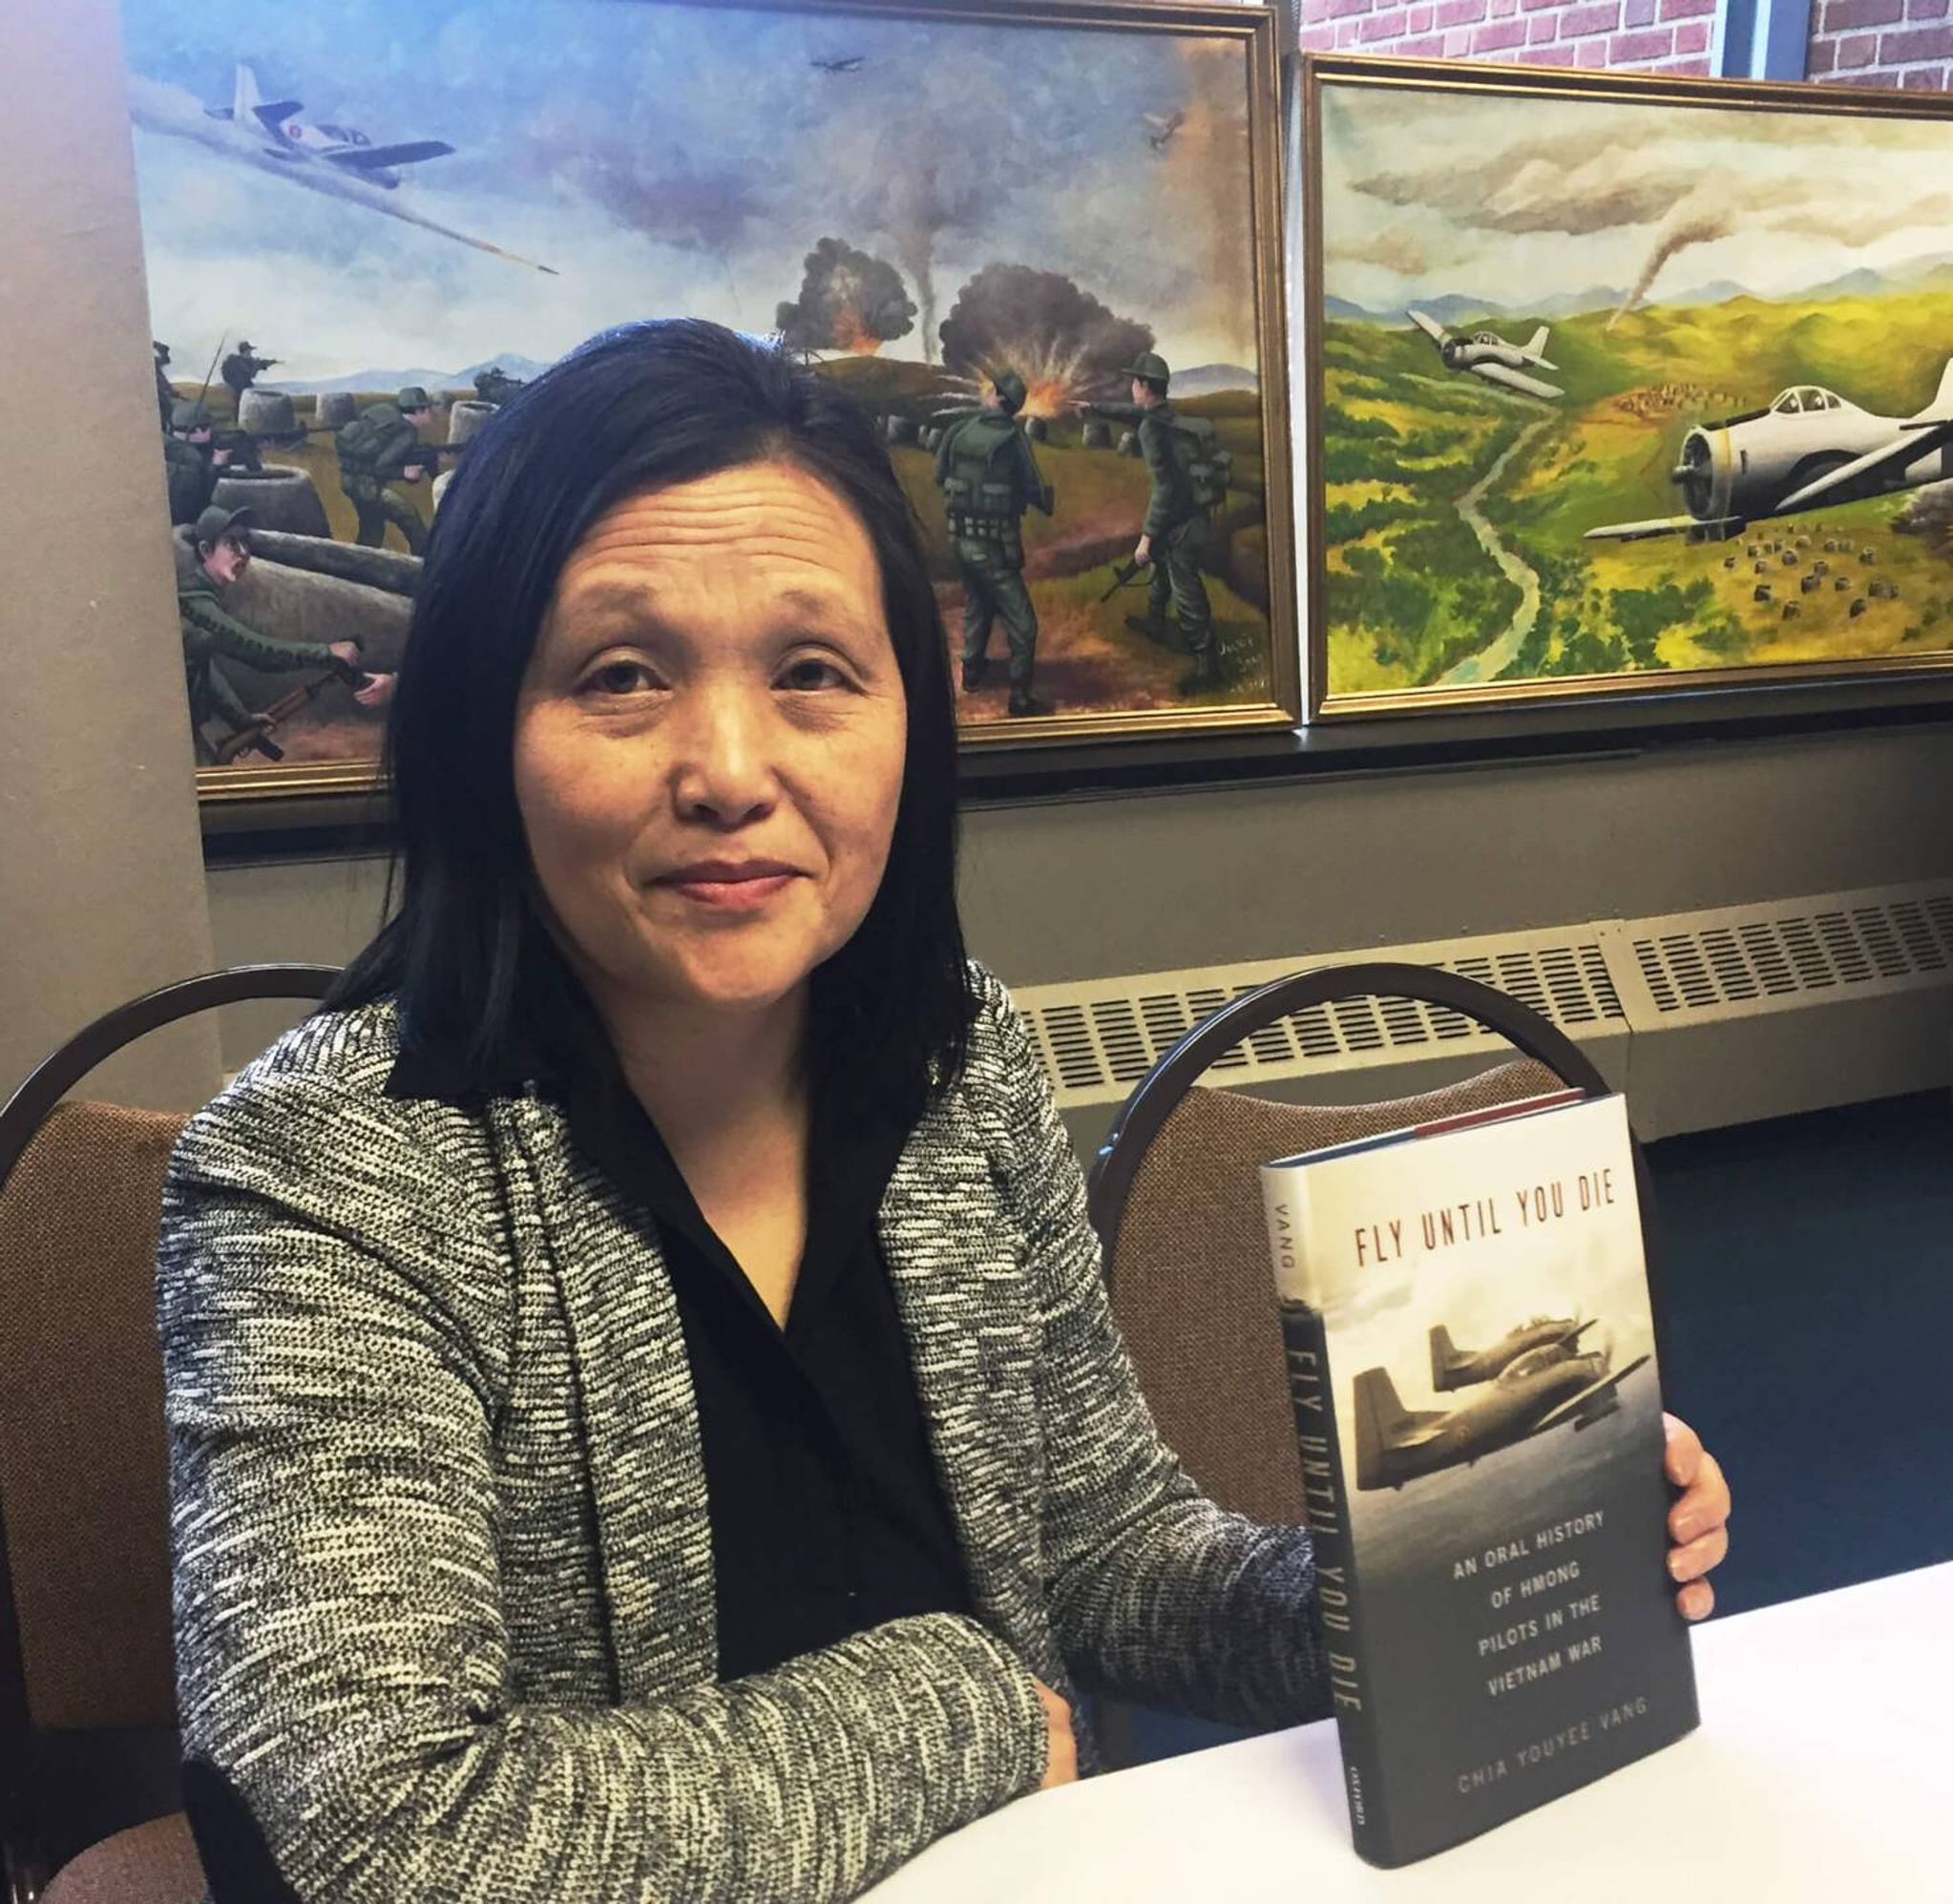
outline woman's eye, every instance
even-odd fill
[[[812,691],[850,685],[849,678],[834,662],[816,657],[806,657],[789,663],[782,677],[783,685],[796,691]]]
[[[605,663],[595,670],[586,678],[585,686],[603,696],[622,696],[655,685],[651,673],[641,661],[619,659]]]

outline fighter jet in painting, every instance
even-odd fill
[[[1399,1489],[1410,1481],[1445,1469],[1476,1463],[1480,1458],[1564,1425],[1583,1430],[1617,1412],[1620,1383],[1649,1360],[1645,1354],[1614,1371],[1608,1348],[1583,1354],[1565,1341],[1531,1348],[1512,1361],[1469,1401],[1452,1412],[1412,1412],[1403,1408],[1388,1370],[1379,1367],[1361,1371],[1354,1381],[1358,1491]]]
[[[1539,326],[1526,345],[1510,343],[1486,330],[1463,336],[1454,334],[1427,315],[1414,308],[1406,310],[1411,320],[1435,344],[1447,369],[1466,371],[1494,384],[1541,399],[1559,399],[1564,393],[1560,388],[1524,373],[1527,366],[1551,370],[1558,368],[1544,356],[1549,334],[1548,327]]]
[[[389,191],[401,184],[399,167],[452,154],[454,148],[442,140],[425,140],[377,145],[360,129],[300,119],[301,100],[263,101],[252,68],[242,63],[236,69],[233,104],[206,107],[206,117],[246,128],[266,142],[267,149],[282,159],[321,160]]]
[[[1149,130],[1146,136],[1149,146],[1156,153],[1165,153],[1185,125],[1186,114],[1180,110],[1167,115],[1144,114],[1143,117]]]
[[[498,257],[556,276],[552,267],[522,258],[493,243],[436,221],[395,197],[402,180],[400,168],[450,154],[455,149],[440,139],[379,144],[355,127],[300,119],[301,102],[295,99],[263,100],[253,69],[242,63],[236,68],[232,101],[224,106],[205,106],[182,89],[132,73],[129,84],[132,115],[138,126],[155,133],[194,141],[224,158],[276,176],[318,193],[366,207]]]
[[[830,58],[815,57],[809,62],[814,68],[831,74],[845,74],[859,72],[866,64],[865,54],[841,57]]]
[[[1601,527],[1586,531],[1587,539],[1634,540],[1681,533],[1692,540],[1722,540],[1741,533],[1750,522],[1881,495],[1953,477],[1953,362],[1949,359],[1933,401],[1912,417],[1893,418],[1867,411],[1821,386],[1804,385],[1784,389],[1768,408],[1690,429],[1670,477],[1689,512],[1688,515]]]
[[[1571,1346],[1593,1324],[1569,1318],[1558,1319],[1536,1318],[1508,1331],[1502,1338],[1480,1351],[1460,1350],[1453,1342],[1447,1328],[1440,1324],[1430,1330],[1431,1377],[1433,1390],[1442,1392],[1492,1380],[1522,1353],[1545,1346]]]

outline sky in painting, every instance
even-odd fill
[[[1626,295],[1653,268],[1645,295],[1670,298],[1707,284],[1733,283],[1763,297],[1796,292],[1862,267],[1884,271],[1953,255],[1953,125],[1832,113],[1763,113],[1483,92],[1444,94],[1349,85],[1324,89],[1323,172],[1324,291],[1376,310],[1452,293],[1522,308],[1528,299],[1608,287]]]
[[[302,189],[188,139],[136,127],[136,147],[155,334],[172,345],[179,373],[241,332],[281,361],[280,381],[304,382],[373,366],[458,367],[509,352],[546,362],[602,325],[647,315],[698,314],[765,332],[800,287],[804,257],[822,237],[837,237],[897,266],[917,303],[931,288],[938,323],[970,275],[994,261],[1064,272],[1119,314],[1148,324],[1174,363],[1255,362],[1243,46],[1135,31],[994,26],[615,0],[321,0],[301,7],[242,0],[124,0],[124,39],[132,80],[190,116],[231,100],[237,63],[250,63],[263,98],[302,100],[301,118],[359,127],[376,143],[440,138],[456,150],[408,169],[396,199],[425,217],[554,268],[553,277],[343,199]],[[921,322],[888,353],[923,356]],[[849,73],[814,64],[860,59]]]

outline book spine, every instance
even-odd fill
[[[1391,1864],[1375,1705],[1370,1696],[1366,1651],[1324,1323],[1320,1311],[1294,1295],[1306,1272],[1299,1263],[1300,1243],[1291,1183],[1280,1170],[1264,1172],[1265,1197],[1289,1386],[1303,1479],[1305,1517],[1314,1551],[1319,1620],[1342,1756],[1354,1847],[1368,1862]]]

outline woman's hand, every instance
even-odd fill
[[[1682,1584],[1676,1596],[1678,1609],[1686,1620],[1699,1621],[1711,1614],[1714,1601],[1713,1589],[1704,1576],[1726,1557],[1729,1545],[1727,1523],[1731,1509],[1730,1491],[1717,1460],[1704,1450],[1695,1432],[1671,1414],[1664,1414],[1666,1433],[1665,1471],[1670,1482],[1683,1490],[1669,1515],[1669,1530],[1673,1543],[1667,1558],[1670,1573]]]
[[[1041,1681],[1036,1681],[1037,1690],[1044,1708],[1047,1726],[1048,1746],[1047,1765],[1040,1786],[1040,1789],[1078,1781],[1077,1759],[1071,1709],[1066,1701]]]

